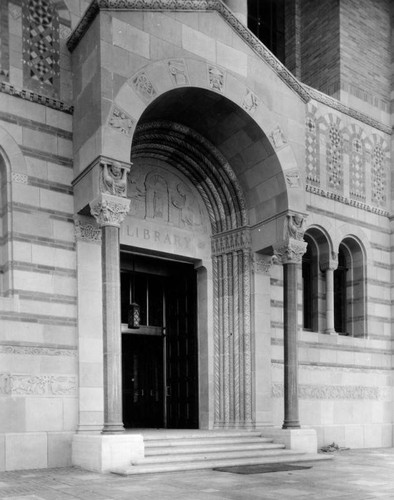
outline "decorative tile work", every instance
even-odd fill
[[[49,0],[26,0],[22,6],[23,38],[23,75],[24,86],[39,91],[43,91],[52,96],[58,96],[60,87],[60,74],[59,59],[60,55],[59,36],[59,19],[57,11]]]
[[[372,167],[371,171],[372,179],[372,203],[377,204],[375,205],[386,207],[386,177],[385,160],[385,156],[381,144],[377,144],[374,148],[372,154]]]
[[[306,121],[305,143],[306,165],[306,177],[308,182],[319,187],[320,183],[320,164],[318,160],[319,150],[319,145],[317,139],[317,130],[315,114],[317,110],[316,107],[309,108],[308,106]]]
[[[365,169],[364,149],[363,144],[360,138],[357,137],[350,141],[350,158],[349,181],[350,186],[349,190],[351,198],[366,201]]]
[[[8,0],[2,0],[0,3],[0,81],[8,80],[9,76],[9,32],[8,9]],[[20,7],[12,6],[15,9],[19,9],[20,12]]]
[[[329,188],[337,192],[343,193],[343,144],[342,137],[339,125],[339,120],[337,120],[329,125],[326,143],[327,165],[327,184]]]

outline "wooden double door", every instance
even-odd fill
[[[196,318],[196,281],[194,267],[190,264],[183,264],[124,254],[121,258],[122,272],[121,277],[122,317],[123,420],[126,428],[198,428],[198,368]],[[131,329],[127,327],[127,314],[130,302],[137,303],[140,308],[141,327]]]

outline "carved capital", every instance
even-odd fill
[[[334,271],[337,269],[338,265],[338,257],[336,253],[331,251],[331,255],[326,257],[323,257],[321,263],[320,261],[320,265],[321,271],[326,272],[324,271],[330,270]]]
[[[293,238],[289,238],[287,242],[283,242],[274,248],[274,254],[277,259],[279,263],[283,264],[298,263],[302,263],[302,257],[306,251],[307,247],[307,243],[304,241],[297,240]]]
[[[104,193],[102,193],[94,200],[89,204],[90,206],[91,213],[100,227],[109,226],[120,227],[121,224],[129,211],[130,205],[130,200],[128,199],[122,198]]]

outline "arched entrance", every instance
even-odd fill
[[[132,165],[129,176],[128,196],[131,200],[130,212],[121,229],[121,243],[134,259],[136,253],[149,253],[153,263],[161,262],[161,272],[167,272],[163,262],[170,257],[176,261],[188,260],[200,269],[195,300],[198,349],[198,383],[193,386],[198,392],[198,418],[191,416],[187,425],[203,427],[250,427],[254,424],[253,335],[251,293],[252,283],[250,212],[255,217],[252,184],[262,184],[280,172],[280,166],[269,140],[246,112],[224,97],[211,91],[193,88],[182,88],[164,94],[151,103],[142,115],[134,133],[131,154]],[[166,408],[171,407],[172,389],[162,391],[163,401],[157,399],[157,405],[164,410],[164,418],[152,419],[154,427],[159,422],[172,426],[167,419]],[[134,345],[135,350],[153,348],[154,343],[140,337],[141,347]],[[160,372],[171,371],[166,352]],[[124,337],[138,338],[139,333],[124,330]],[[141,388],[128,396],[141,400]],[[148,406],[145,411],[150,416],[139,420],[148,424],[152,413]],[[125,340],[132,356],[131,340]],[[173,283],[172,293],[177,295],[177,285]],[[124,407],[127,414],[128,403],[124,395]],[[263,163],[269,159],[268,170]],[[174,418],[181,427],[181,419]],[[176,411],[181,412],[179,401]],[[157,357],[162,348],[157,347]],[[129,390],[126,382],[124,390]]]

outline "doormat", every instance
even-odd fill
[[[267,464],[248,465],[240,466],[219,467],[212,469],[215,471],[224,472],[247,475],[250,474],[257,474],[297,470],[310,469],[312,468],[312,466],[296,465],[285,463],[271,463]]]

